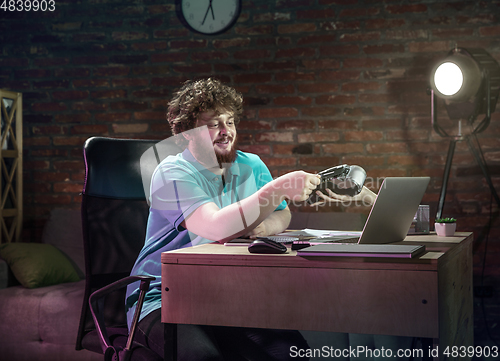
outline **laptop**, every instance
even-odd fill
[[[354,244],[365,245],[378,245],[394,243],[405,239],[419,205],[430,181],[430,177],[389,177],[384,179],[360,236]],[[300,249],[298,253],[304,255],[323,250],[328,253],[328,247],[320,247],[323,245],[328,245],[334,243],[344,243],[344,241],[333,239],[331,240],[327,239],[319,239],[309,240],[309,244],[314,246]],[[367,248],[364,252],[371,252]]]
[[[431,177],[389,177],[384,179],[366,222],[358,242],[360,244],[378,244],[398,242],[404,240],[407,234],[417,210],[429,183]]]

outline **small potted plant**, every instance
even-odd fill
[[[442,236],[446,237],[453,236],[456,230],[456,219],[454,218],[440,218],[435,220],[435,229],[438,236]]]

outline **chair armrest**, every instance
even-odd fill
[[[104,355],[108,349],[113,347],[109,339],[106,329],[103,315],[100,311],[104,306],[104,296],[105,296],[134,282],[140,281],[140,290],[139,299],[129,335],[126,350],[130,348],[138,321],[146,291],[148,290],[151,281],[155,280],[155,277],[139,275],[137,276],[129,276],[114,282],[92,293],[89,298],[90,309],[99,337]]]
[[[137,275],[125,277],[121,279],[99,289],[92,293],[89,299],[89,303],[91,298],[100,298],[104,296],[117,290],[127,286],[132,283],[139,281],[149,281],[148,283],[156,279],[151,276]]]

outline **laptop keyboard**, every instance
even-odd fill
[[[261,237],[264,238],[269,239],[278,243],[289,244],[300,241],[309,242],[307,241],[316,242],[328,243],[347,244],[354,244],[358,243],[360,237],[352,236],[343,236],[323,237],[319,238],[307,237],[281,236],[269,236],[267,237]]]
[[[300,239],[299,237],[287,236],[268,236],[266,237],[257,237],[260,238],[264,238],[269,239],[278,243],[289,244],[290,244],[296,241],[299,241]]]

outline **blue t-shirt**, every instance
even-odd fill
[[[151,182],[150,210],[147,227],[145,244],[141,251],[131,272],[132,275],[149,275],[157,278],[151,284],[145,298],[140,319],[157,309],[161,308],[161,253],[172,250],[212,242],[188,231],[180,225],[193,211],[203,204],[213,201],[220,209],[248,197],[273,179],[267,167],[257,155],[238,151],[235,161],[225,173],[224,182],[221,176],[214,174],[198,163],[187,148],[184,152],[165,158],[154,171]],[[127,286],[126,301],[126,307],[128,323],[130,327],[139,293],[139,281]],[[243,228],[257,219],[258,214],[245,213],[242,217],[241,224],[231,226]],[[284,200],[275,210],[282,210],[287,207]],[[258,213],[258,204],[254,209]]]

